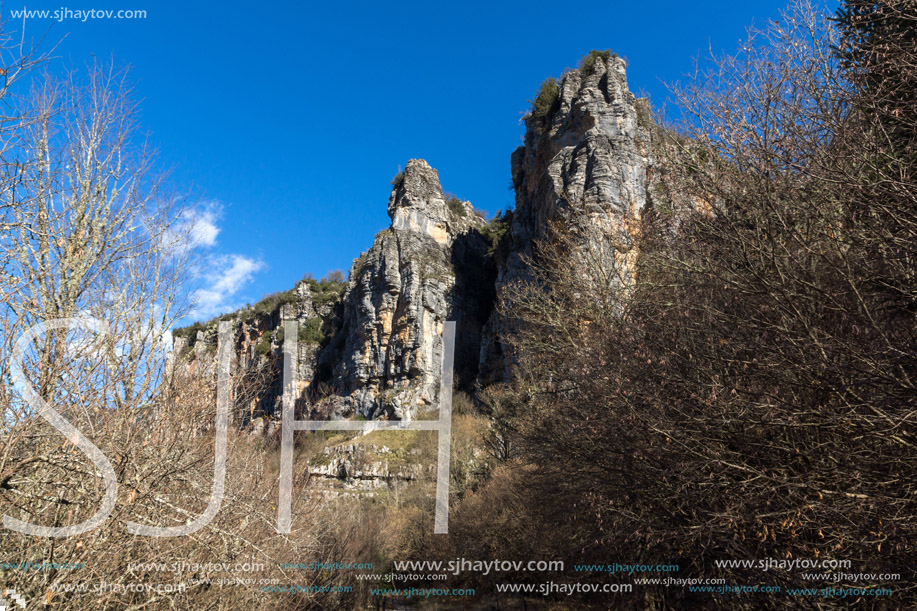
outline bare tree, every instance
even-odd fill
[[[126,71],[95,65],[84,79],[75,72],[62,79],[47,75],[34,79],[28,93],[11,100],[12,113],[21,119],[3,132],[0,207],[3,250],[0,313],[0,386],[3,450],[0,461],[4,514],[29,523],[56,527],[79,522],[95,513],[102,483],[93,465],[72,446],[77,442],[53,429],[39,417],[44,402],[88,437],[103,444],[118,438],[137,439],[160,388],[169,327],[187,311],[182,276],[192,255],[183,199],[169,196],[153,166],[154,156],[138,136]],[[27,330],[58,319],[101,320],[95,334],[78,329],[48,328],[20,347],[22,380],[14,381],[16,343]],[[36,399],[26,401],[25,387],[35,388]]]

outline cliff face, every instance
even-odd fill
[[[251,380],[262,389],[244,401],[250,417],[279,410],[283,319],[297,319],[300,324],[300,394],[311,385],[331,395],[312,405],[312,417],[412,418],[438,402],[444,321],[457,321],[456,372],[458,386],[506,380],[512,376],[512,359],[500,338],[511,332],[507,321],[494,311],[495,299],[512,284],[531,278],[529,263],[540,241],[550,239],[554,226],[563,226],[580,250],[607,263],[622,286],[633,282],[636,253],[634,242],[647,201],[647,173],[651,163],[649,106],[628,92],[623,59],[596,54],[586,68],[567,72],[541,109],[527,117],[525,141],[511,156],[511,168],[517,203],[506,234],[493,246],[494,231],[469,203],[444,195],[437,172],[422,160],[411,160],[395,180],[388,204],[391,227],[377,235],[371,248],[354,261],[346,286],[303,281],[292,289],[232,315],[236,332],[234,378]],[[216,324],[214,320],[192,337],[194,329],[176,339],[176,355],[184,354],[187,366],[212,368]],[[569,273],[590,274],[573,249]]]
[[[303,279],[291,290],[270,295],[257,304],[204,323],[175,331],[172,351],[167,368],[184,367],[188,372],[216,375],[217,327],[219,318],[232,320],[234,349],[231,370],[234,386],[235,418],[244,423],[279,412],[282,393],[283,320],[297,320],[300,326],[298,365],[299,394],[303,395],[312,382],[323,377],[319,359],[325,336],[332,334],[340,318],[340,294],[344,287],[339,283]]]
[[[539,116],[534,113],[527,117],[524,143],[510,157],[516,205],[506,240],[506,256],[500,263],[496,289],[499,294],[513,283],[530,279],[528,259],[539,241],[549,239],[553,224],[558,224],[594,256],[606,259],[622,283],[633,282],[636,253],[633,244],[647,200],[647,170],[650,165],[650,109],[645,100],[636,100],[627,87],[624,61],[616,56],[605,58],[597,56],[591,67],[567,72],[562,78],[557,95],[547,112]],[[482,343],[481,370],[490,372],[489,382],[511,376],[511,360],[500,340],[500,335],[511,332],[505,320],[495,314],[488,323]]]
[[[437,402],[443,345],[441,338],[444,320],[456,320],[460,331],[458,368],[473,369],[481,331],[492,298],[485,289],[479,300],[471,292],[471,275],[484,273],[487,244],[479,230],[486,222],[466,203],[453,198],[447,202],[435,171],[423,160],[410,160],[401,176],[397,177],[387,206],[393,226],[378,235],[372,247],[354,262],[343,302],[343,324],[328,354],[335,356],[334,381],[340,393],[348,399],[349,407],[365,417],[408,418]]]

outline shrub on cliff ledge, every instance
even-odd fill
[[[512,222],[512,211],[508,210],[504,212],[498,211],[485,227],[482,228],[482,235],[489,243],[488,252],[491,255],[497,252]]]
[[[346,284],[344,274],[339,270],[334,270],[320,280],[316,280],[311,273],[306,275],[302,281],[308,284],[311,292],[314,307],[319,308],[335,301],[339,300],[345,289]]]
[[[256,354],[261,355],[266,355],[271,352],[272,346],[272,338],[269,332],[261,336],[255,348]]]
[[[325,337],[322,327],[323,322],[320,317],[314,317],[306,320],[305,323],[299,326],[298,335],[298,341],[309,344],[320,344],[324,341]]]
[[[464,218],[467,214],[464,204],[460,198],[452,194],[447,194],[447,198],[446,203],[452,213],[459,217]]]
[[[207,323],[199,322],[195,322],[189,326],[173,329],[172,334],[173,338],[187,338],[189,346],[193,345],[197,336],[197,333],[206,329]]]
[[[535,99],[531,101],[532,105],[531,115],[536,118],[544,118],[550,111],[559,97],[560,90],[556,79],[552,77],[547,77],[542,83]]]
[[[618,57],[609,50],[600,51],[598,50],[593,50],[581,60],[579,68],[580,73],[584,76],[592,75],[595,71],[595,64],[597,60],[607,61],[610,57]]]
[[[253,311],[252,316],[263,315],[270,315],[278,311],[282,305],[295,302],[297,298],[293,290],[272,293],[264,297],[253,306]]]

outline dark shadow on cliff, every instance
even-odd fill
[[[477,378],[483,328],[494,309],[496,296],[495,289],[497,270],[494,258],[488,251],[490,241],[477,229],[473,229],[457,237],[453,245],[451,261],[456,278],[455,285],[450,293],[451,309],[450,319],[456,321],[457,330],[455,360],[456,390],[467,390],[472,388]]]

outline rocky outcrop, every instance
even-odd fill
[[[417,449],[402,450],[381,445],[356,443],[348,443],[324,448],[319,456],[309,461],[308,471],[311,477],[340,483],[344,488],[371,489],[382,487],[394,487],[401,483],[419,480],[425,468],[428,472],[433,466],[428,460],[426,465],[421,466],[421,451]]]
[[[500,263],[496,289],[501,294],[510,284],[531,278],[529,266],[535,244],[551,237],[552,226],[558,224],[595,257],[605,259],[622,283],[632,282],[635,269],[634,241],[647,200],[647,170],[650,165],[650,110],[646,100],[637,100],[627,87],[624,59],[594,52],[582,68],[565,73],[555,98],[545,100],[546,111],[526,116],[525,142],[510,157],[516,204],[504,247],[507,254]],[[481,369],[489,373],[489,381],[511,376],[511,359],[499,337],[511,331],[507,321],[495,314],[488,323],[481,351]],[[576,257],[574,252],[570,264],[575,267]]]
[[[388,205],[392,226],[376,236],[373,246],[354,261],[347,284],[337,293],[312,294],[316,287],[328,290],[325,281],[304,280],[288,291],[269,296],[254,306],[221,317],[233,320],[235,349],[232,367],[236,407],[245,422],[279,413],[282,386],[283,321],[295,320],[299,322],[298,396],[306,400],[309,386],[321,386],[309,399],[323,399],[310,407],[311,418],[367,417],[404,419],[437,405],[440,382],[443,322],[457,321],[456,372],[460,382],[470,384],[476,377],[482,327],[491,313],[495,270],[488,257],[488,243],[480,231],[487,224],[468,202],[444,195],[437,172],[423,160],[411,160],[395,180]],[[177,332],[174,347],[178,360],[191,370],[214,372],[217,320]]]
[[[387,208],[393,225],[378,235],[372,247],[354,262],[344,297],[342,327],[328,353],[335,363],[333,378],[341,396],[346,397],[346,407],[365,417],[412,418],[417,412],[437,405],[440,381],[443,322],[454,319],[460,332],[457,350],[457,367],[474,372],[482,327],[493,299],[488,289],[484,270],[488,244],[479,231],[485,223],[468,202],[444,196],[436,171],[423,160],[409,160],[403,173],[396,177]]]
[[[326,338],[340,322],[340,296],[343,291],[343,282],[316,281],[306,277],[289,291],[269,295],[256,304],[219,317],[206,323],[199,323],[174,332],[173,349],[167,365],[168,376],[178,367],[189,373],[210,376],[216,373],[217,331],[219,320],[231,320],[234,345],[230,369],[233,385],[233,403],[234,419],[243,424],[263,423],[279,413],[282,391],[282,366],[283,324],[284,320],[297,320],[300,329],[298,347],[298,395],[303,398],[308,387],[320,376],[319,355]]]
[[[314,419],[351,417],[409,419],[438,405],[444,321],[457,321],[456,374],[459,386],[511,379],[513,361],[501,339],[511,333],[510,322],[493,311],[496,297],[514,283],[532,278],[530,266],[540,241],[554,239],[554,227],[561,227],[573,242],[568,273],[591,274],[582,252],[606,264],[621,286],[633,284],[636,264],[635,241],[647,203],[647,176],[651,163],[651,122],[648,104],[628,92],[623,59],[594,51],[580,69],[565,73],[559,85],[543,90],[535,110],[526,119],[525,142],[510,157],[516,209],[491,226],[469,204],[444,194],[436,171],[423,160],[411,160],[394,181],[387,207],[392,226],[376,236],[372,247],[353,262],[348,281],[332,290],[313,279],[231,315],[237,335],[233,378],[262,384],[245,406],[249,420],[278,411],[281,385],[282,321],[295,318],[300,324],[299,393]],[[212,371],[216,326],[215,320],[207,327],[187,330],[175,343],[176,352]],[[318,387],[323,391],[309,394],[308,389]]]

